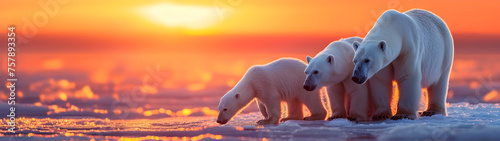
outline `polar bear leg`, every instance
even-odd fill
[[[400,94],[397,113],[391,119],[395,120],[404,119],[402,118],[413,119],[417,119],[417,117],[416,113],[419,107],[419,105],[421,94],[421,73],[417,72],[419,73],[409,73],[404,76],[397,78],[398,86],[399,86]]]
[[[263,104],[264,103],[268,117],[265,119],[257,121],[257,124],[261,125],[268,124],[278,124],[281,117],[281,105],[280,100],[281,102],[281,97],[277,91],[275,90],[268,92],[266,99],[262,99]]]
[[[346,118],[347,116],[345,105],[345,89],[343,86],[343,84],[335,84],[337,85],[332,85],[327,87],[327,90],[329,98],[330,104],[332,111],[332,116],[327,119],[330,120],[338,118]]]
[[[383,82],[376,79],[368,80],[369,92],[371,95],[372,100],[374,108],[374,112],[372,118],[372,120],[376,121],[388,119],[392,117],[391,106],[390,101],[391,103],[392,95],[393,95],[392,88],[392,81],[390,80],[386,81],[388,82]]]
[[[351,121],[357,121],[355,122],[364,121],[369,121],[368,112],[369,104],[370,104],[368,99],[368,87],[365,86],[367,85],[362,85],[352,84],[353,87],[354,85],[354,91],[348,94],[350,97],[350,107],[349,112],[347,118]],[[353,83],[355,82],[349,81],[349,83]]]
[[[256,101],[257,105],[264,118],[268,118],[267,112],[265,106],[261,101],[260,103],[257,99]]]
[[[289,120],[302,120],[303,116],[303,104],[300,100],[296,99],[292,99],[294,100],[287,101],[287,105],[288,115],[286,118],[282,118],[281,121],[282,122]]]
[[[426,111],[422,112],[421,116],[431,116],[435,114],[441,114],[447,116],[446,101],[449,79],[448,81],[449,75],[447,74],[443,74],[436,84],[432,85],[433,86],[428,87],[428,103],[429,103],[427,108]]]
[[[305,120],[324,120],[327,114],[327,112],[321,101],[321,98],[319,93],[312,93],[315,95],[311,95],[311,93],[306,93],[308,94],[303,94],[301,99],[305,105],[311,113],[311,116],[303,118]]]

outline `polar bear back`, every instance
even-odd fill
[[[300,60],[291,58],[287,58],[285,59],[279,59],[275,61],[265,65],[254,66],[252,69],[257,70],[255,75],[260,75],[255,77],[255,79],[266,79],[264,80],[260,80],[255,82],[267,81],[269,85],[273,85],[272,87],[277,89],[280,94],[282,98],[286,99],[290,98],[294,98],[300,95],[304,95],[306,93],[312,93],[307,91],[302,88],[303,81],[306,77],[304,73],[305,67],[306,69],[306,64]]]
[[[349,55],[354,55],[354,49],[352,46],[352,45],[354,41],[361,42],[363,41],[363,39],[359,37],[349,37],[351,38],[341,39],[341,40],[330,43],[326,48],[315,56],[316,57],[320,56],[321,55],[326,55],[330,54],[334,56],[340,56],[344,57],[345,56],[351,59],[347,59],[348,61],[352,61],[352,57],[352,56]]]
[[[448,29],[447,25],[439,17],[432,13],[427,11],[418,9],[413,9],[404,13],[407,15],[415,22],[415,28],[418,36],[417,39],[417,47],[413,47],[419,49],[421,61],[422,69],[422,76],[433,76],[431,77],[422,77],[422,86],[426,87],[437,81],[441,76],[441,74],[445,74],[444,71],[448,71],[450,70],[453,58],[453,42],[451,34]]]
[[[450,32],[443,20],[431,12],[419,9],[414,9],[403,13],[393,10],[385,11],[365,38],[365,40],[374,40],[379,41],[385,39],[389,46],[393,46],[394,49],[386,50],[386,55],[394,57],[400,57],[402,56],[416,59],[405,60],[396,65],[420,65],[422,78],[421,85],[423,87],[427,87],[438,81],[442,74],[448,74],[453,60],[453,40]],[[410,71],[405,69],[402,73]],[[402,46],[398,49],[394,46]],[[396,58],[387,58],[391,60]]]

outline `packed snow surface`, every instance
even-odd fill
[[[23,118],[19,120],[17,126],[18,130],[14,135],[7,131],[6,119],[3,119],[3,128],[0,140],[10,139],[17,140],[71,140],[113,140],[126,139],[149,140],[210,140],[214,139],[231,140],[253,140],[257,139],[282,140],[294,139],[299,140],[329,140],[333,139],[338,140],[500,140],[500,104],[485,104],[451,103],[448,107],[448,116],[437,115],[430,117],[422,117],[417,120],[388,120],[376,122],[366,122],[356,123],[343,119],[337,119],[330,121],[287,121],[278,125],[255,125],[256,121],[263,117],[258,113],[241,114],[237,116],[227,124],[221,126],[215,122],[216,117],[180,117],[151,120],[144,119],[136,120],[81,119],[51,119]]]

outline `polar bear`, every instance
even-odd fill
[[[413,119],[417,119],[417,112],[421,95],[421,88],[427,88],[428,92],[428,108],[423,112],[421,116],[430,116],[436,114],[448,115],[445,106],[449,80],[449,76],[453,60],[453,40],[450,32],[446,24],[437,16],[430,12],[424,10],[414,9],[403,13],[393,10],[389,10],[383,13],[361,43],[354,41],[353,46],[357,48],[353,61],[355,64],[355,69],[352,76],[353,81],[360,84],[365,82],[369,79],[382,68],[389,65],[393,65],[394,69],[394,77],[399,87],[400,93],[397,114],[391,118],[395,120],[404,118]]]
[[[217,123],[223,124],[227,123],[230,119],[255,98],[257,98],[258,106],[265,119],[257,121],[258,124],[276,124],[280,122],[281,112],[281,101],[286,101],[288,108],[288,117],[281,120],[281,121],[292,120],[324,120],[327,113],[323,105],[318,91],[307,91],[302,88],[302,81],[306,78],[302,71],[306,68],[306,64],[297,59],[287,58],[282,58],[265,65],[260,65],[252,66],[246,73],[241,80],[237,83],[235,87],[225,94],[221,99],[218,107],[219,113],[217,120]],[[303,117],[303,104],[308,108],[311,113],[310,117]]]
[[[390,104],[392,93],[392,81],[391,77],[392,73],[392,69],[390,65],[385,69],[377,74],[376,77],[367,84],[362,85],[356,84],[351,81],[352,71],[354,67],[352,60],[355,53],[352,43],[356,41],[360,42],[364,39],[357,37],[351,37],[346,39],[342,39],[331,43],[321,52],[317,54],[314,58],[307,56],[308,65],[305,71],[307,78],[304,82],[304,89],[311,91],[326,85],[332,111],[332,116],[327,119],[330,120],[336,118],[347,118],[354,121],[370,121],[370,111],[373,111],[373,120],[383,120],[391,117],[392,116]],[[373,102],[373,106],[369,104]]]

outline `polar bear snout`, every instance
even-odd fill
[[[225,119],[222,112],[221,113],[220,111],[217,119],[217,123],[222,124],[226,124],[228,121],[228,119]]]
[[[221,124],[225,124],[229,121],[227,120],[223,120],[219,119],[218,118],[217,123]]]
[[[366,82],[367,78],[365,74],[366,73],[364,73],[358,69],[356,69],[353,74],[351,80],[352,78],[352,81],[358,84],[362,84]]]
[[[360,77],[362,78],[354,77],[353,75],[352,80],[353,81],[358,84],[362,84],[366,81],[366,77]]]
[[[314,91],[316,89],[317,85],[316,81],[317,81],[315,77],[312,75],[308,75],[306,78],[306,79],[303,85],[303,88],[308,91]]]
[[[308,91],[312,91],[317,87],[314,85],[304,85],[303,88]]]

